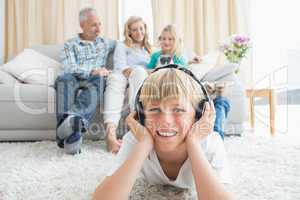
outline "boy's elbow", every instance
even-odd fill
[[[92,199],[95,200],[103,199],[102,197],[101,199],[101,195],[103,198],[102,184],[100,184],[96,189],[93,194]]]
[[[104,188],[102,184],[100,184],[96,189],[92,196],[92,200],[108,200],[112,199],[109,195],[109,188],[108,190]]]
[[[100,183],[94,192],[92,196],[92,200],[104,200],[109,199],[109,192],[110,190],[108,186],[107,179],[108,178],[105,178],[102,183]]]
[[[97,187],[92,196],[92,200],[116,200],[129,199],[127,198],[122,198],[119,194],[118,196],[117,189],[114,187],[115,183],[114,185],[111,179],[110,178],[112,177],[106,177],[101,184]]]
[[[229,200],[233,200],[234,198],[233,194],[229,192],[226,192],[225,198],[223,199]]]
[[[116,197],[115,194],[113,194],[110,192],[106,190],[99,190],[97,188],[92,197],[92,200],[120,200],[123,198]],[[115,190],[114,192],[116,192]]]

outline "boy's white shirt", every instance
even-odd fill
[[[195,186],[192,170],[189,159],[186,160],[180,169],[179,173],[176,180],[171,180],[166,176],[161,167],[155,151],[153,149],[147,158],[144,162],[142,168],[140,172],[141,176],[145,178],[150,184],[172,185],[176,187],[185,188],[191,188]],[[200,142],[203,150],[207,158],[213,169],[222,183],[231,183],[231,179],[229,166],[225,150],[223,141],[217,132],[213,132]],[[112,175],[125,161],[131,152],[133,148],[137,141],[131,132],[128,132],[123,138],[123,140],[120,151],[118,153],[115,159],[116,159],[113,165],[108,172],[107,175],[108,176]]]

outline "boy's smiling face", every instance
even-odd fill
[[[152,135],[154,140],[154,148],[160,151],[172,151],[176,149],[179,145],[183,144],[186,136],[191,127],[195,121],[195,110],[189,100],[185,99],[169,98],[162,101],[152,101],[148,103],[145,107],[145,125],[148,129]]]

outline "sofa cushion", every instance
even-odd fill
[[[11,74],[21,81],[25,83],[33,84],[48,85],[53,85],[55,79],[61,69],[61,64],[55,60],[52,59],[32,49],[26,49],[13,59],[7,63],[3,65],[2,70],[7,72]]]
[[[0,130],[15,130],[20,129],[27,130],[25,129],[32,130],[40,129],[42,130],[47,129],[51,129],[55,128],[56,121],[55,116],[55,93],[54,89],[45,85],[34,85],[16,83],[12,85],[4,84],[0,84],[0,108],[2,117],[0,121]]]
[[[0,87],[0,103],[4,101],[27,102],[55,102],[55,92],[54,88],[43,85],[24,84],[16,82],[18,83],[12,84],[14,85],[5,84],[1,84]]]
[[[188,70],[189,68],[195,75],[200,81],[205,75],[207,73],[214,67],[211,65],[199,63],[197,64],[191,64],[188,66]]]
[[[210,52],[201,57],[201,62],[199,63],[194,64],[190,64],[188,67],[196,76],[198,79],[202,79],[210,70],[216,66],[218,60],[219,54],[219,52],[215,51],[211,51],[213,52]],[[183,56],[188,60],[192,60],[196,55],[194,52],[185,50],[183,53]]]
[[[201,80],[204,81],[210,81],[208,82],[218,81],[231,74],[235,73],[235,71],[238,67],[238,64],[232,63],[228,63],[221,66],[216,66],[211,69],[203,76]]]
[[[209,64],[211,65],[215,65],[217,63],[219,54],[219,51],[211,51],[205,54],[206,55],[201,56],[201,63]],[[192,60],[196,55],[197,57],[197,55],[193,50],[185,49],[182,52],[182,56],[188,60]]]

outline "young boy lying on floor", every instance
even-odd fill
[[[213,131],[215,116],[214,106],[209,99],[205,90],[199,81],[185,69],[174,68],[174,64],[162,69],[156,69],[145,81],[137,95],[136,108],[136,113],[129,114],[127,121],[131,131],[124,136],[123,143],[117,156],[115,165],[113,166],[105,179],[97,188],[94,194],[94,199],[108,200],[121,199],[128,199],[134,183],[140,172],[143,177],[151,184],[166,184],[181,188],[196,189],[197,193],[198,199],[214,199],[219,200],[232,199],[232,195],[226,190],[222,183],[230,183],[231,181],[223,142],[219,134]]]

